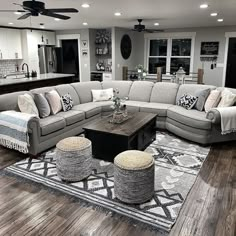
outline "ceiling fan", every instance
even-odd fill
[[[139,24],[134,25],[134,28],[132,29],[133,31],[142,32],[152,33],[155,32],[163,32],[163,30],[156,30],[150,29],[146,29],[145,25],[142,24],[143,19],[142,21],[142,19],[137,19],[138,23]]]
[[[50,17],[59,18],[57,19],[67,20],[71,17],[56,13],[77,13],[78,11],[77,9],[73,8],[64,8],[46,9],[45,7],[45,3],[40,1],[33,0],[31,1],[23,1],[22,6],[21,4],[13,3],[15,5],[20,6],[24,9],[22,10],[0,10],[0,12],[13,12],[26,13],[17,19],[19,20],[23,20],[31,16],[37,16],[42,15]]]

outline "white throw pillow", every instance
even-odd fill
[[[52,116],[53,115],[54,115],[61,111],[62,109],[61,99],[57,91],[56,90],[52,90],[50,91],[45,93],[45,96],[49,104]]]
[[[224,89],[221,94],[221,100],[219,104],[218,103],[218,107],[228,107],[233,106],[236,101],[236,94],[232,93],[229,89]]]
[[[32,96],[26,93],[23,95],[19,95],[18,98],[18,105],[19,109],[22,113],[33,114],[37,116],[38,118],[39,116],[39,112],[33,98],[32,97]]]
[[[112,100],[113,96],[113,88],[108,88],[110,89],[96,90],[91,90],[92,92],[93,102],[103,101],[107,101]]]
[[[217,107],[217,105],[218,105],[221,98],[221,93],[220,91],[215,89],[216,90],[212,90],[205,103],[205,106],[204,107],[206,112],[207,112],[211,109],[215,107]]]

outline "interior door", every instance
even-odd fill
[[[227,64],[226,79],[225,86],[228,87],[232,88],[236,88],[236,38],[229,38],[229,44],[228,51]]]

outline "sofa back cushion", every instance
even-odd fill
[[[151,95],[150,102],[162,103],[169,104],[175,104],[177,92],[179,87],[179,85],[175,83],[161,82],[157,82],[159,83],[155,83],[154,87],[153,87]]]
[[[97,81],[90,81],[88,82],[82,82],[72,83],[71,85],[73,86],[77,93],[79,97],[80,101],[80,103],[85,103],[92,102],[92,94],[91,90],[94,89],[102,89],[101,83]]]
[[[57,85],[55,88],[60,96],[61,97],[69,93],[73,101],[73,105],[79,105],[80,103],[79,97],[76,91],[72,85],[68,84],[64,84],[60,85]]]
[[[30,92],[28,91],[19,91],[21,92],[16,92],[0,95],[0,113],[1,111],[12,110],[19,111],[18,102],[18,96],[21,95],[26,94],[24,93],[30,94]]]
[[[51,86],[47,86],[49,87],[43,87],[30,90],[31,93],[34,94],[41,94],[39,93],[44,94],[46,93],[44,92],[49,92],[55,89],[55,87]]]
[[[127,97],[129,96],[129,92],[132,84],[132,81],[104,81],[106,82],[102,82],[102,88],[104,89],[113,88],[113,90],[116,89],[120,90],[119,91],[118,97],[119,96],[121,98]]]
[[[216,88],[215,86],[209,85],[193,84],[184,84],[180,85],[177,93],[176,100],[176,104],[177,102],[180,98],[183,95],[187,93],[188,94],[195,96],[200,92],[198,91],[204,90],[210,88],[211,90]]]
[[[129,100],[138,101],[149,102],[153,86],[154,86],[154,84],[153,82],[145,81],[135,81],[134,83],[133,81],[129,94]]]

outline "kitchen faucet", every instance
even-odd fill
[[[24,66],[26,66],[27,70],[26,77],[29,78],[30,76],[29,71],[29,67],[27,63],[23,63],[22,66],[22,72],[24,70]]]

